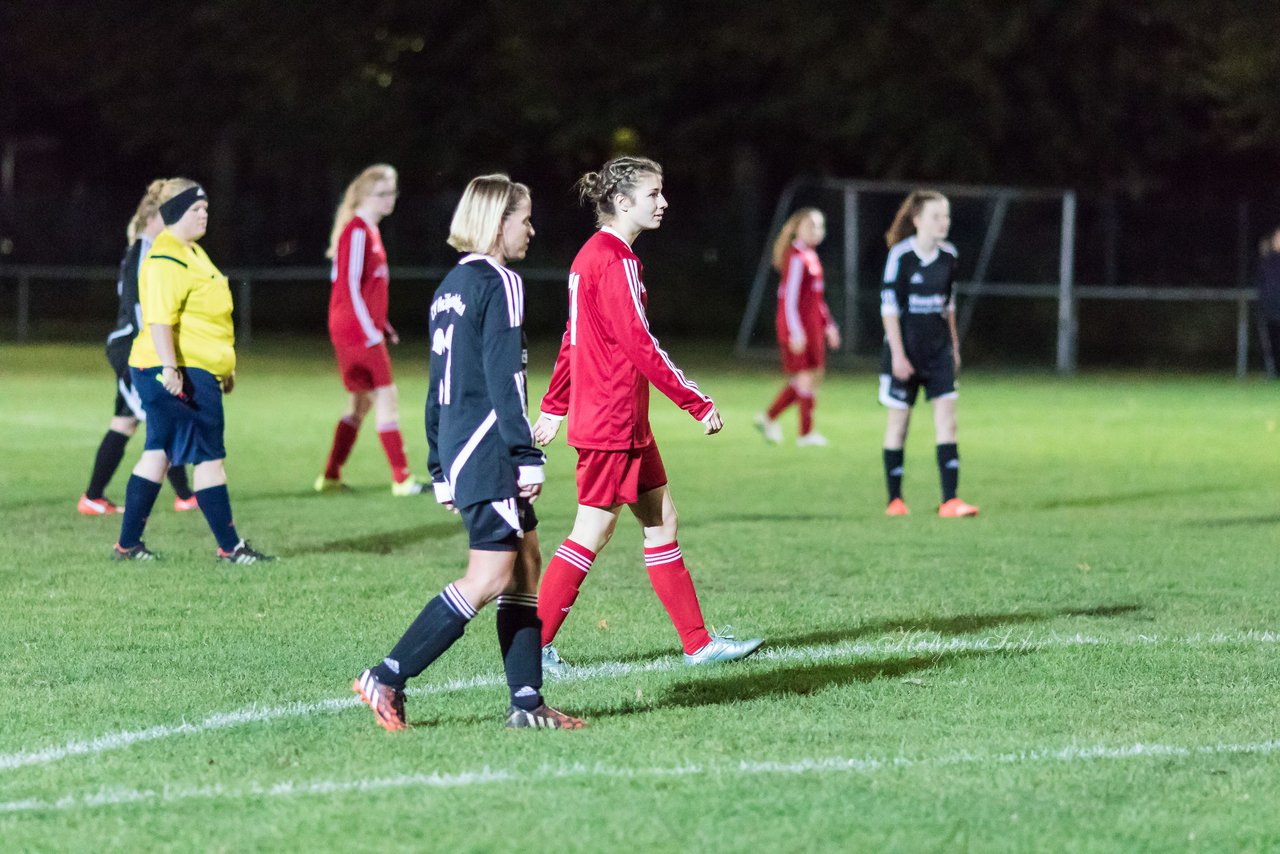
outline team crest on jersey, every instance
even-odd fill
[[[454,311],[460,316],[464,315],[466,307],[460,294],[452,293],[440,294],[432,304],[430,310],[430,317],[433,321],[439,314],[448,311]]]
[[[910,279],[910,284],[923,284],[925,280],[923,276],[920,272],[915,272]]]

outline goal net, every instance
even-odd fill
[[[776,205],[768,239],[761,253],[738,334],[736,350],[740,358],[776,352],[774,321],[778,276],[771,266],[771,244],[788,216],[798,208],[812,206],[825,212],[828,236],[818,251],[824,266],[827,304],[841,329],[844,358],[877,353],[883,336],[879,313],[881,281],[887,252],[884,236],[902,199],[914,188],[923,187],[943,192],[951,202],[952,223],[949,241],[957,247],[959,258],[957,277],[958,326],[962,340],[982,326],[980,307],[990,299],[1020,297],[1026,311],[1009,334],[1023,339],[1035,356],[1053,358],[1060,371],[1072,371],[1075,363],[1075,300],[1072,293],[1076,198],[1068,190],[828,179],[795,179],[785,188]]]

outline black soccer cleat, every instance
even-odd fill
[[[145,544],[141,540],[138,544],[130,548],[126,549],[117,544],[113,546],[111,560],[124,561],[134,560],[139,561],[154,561],[159,560],[159,556],[155,553],[146,548]]]
[[[253,548],[247,540],[242,539],[230,553],[219,548],[217,552],[217,561],[241,565],[248,565],[260,562],[275,561],[275,557],[260,552]]]
[[[504,727],[511,729],[531,728],[542,729],[580,729],[586,727],[586,722],[582,719],[571,716],[550,707],[544,703],[531,711],[525,710],[513,705],[509,708]]]

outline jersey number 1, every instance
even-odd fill
[[[443,378],[439,381],[438,396],[440,405],[448,405],[450,401],[450,391],[452,356],[452,339],[455,325],[451,324],[445,329],[436,329],[433,338],[432,353],[446,356]]]
[[[570,344],[576,346],[576,339],[578,316],[578,293],[580,281],[580,276],[576,273],[571,273],[568,280],[569,302]]]

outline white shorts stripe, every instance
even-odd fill
[[[126,385],[123,379],[118,379],[118,389],[121,396],[135,417],[140,421],[145,421],[146,417],[139,394],[131,385]]]

